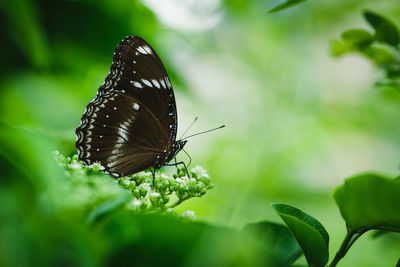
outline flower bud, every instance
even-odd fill
[[[150,194],[150,201],[152,205],[152,206],[156,207],[160,206],[161,201],[162,203],[161,196],[158,192],[153,192],[151,193]]]
[[[182,213],[182,217],[185,219],[192,221],[196,220],[196,216],[194,212],[195,211],[187,210]]]

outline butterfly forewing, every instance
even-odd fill
[[[117,177],[127,175],[141,171],[153,166],[156,159],[161,153],[169,150],[175,141],[176,135],[177,121],[175,100],[171,83],[161,62],[154,50],[142,39],[138,37],[127,37],[116,47],[110,72],[104,83],[99,89],[95,98],[89,103],[81,120],[81,124],[76,131],[78,138],[76,144],[80,159],[89,164],[100,162],[112,175]]]
[[[125,38],[115,49],[113,61],[110,72],[104,84],[98,91],[102,94],[106,94],[111,91],[120,91],[126,94],[130,95],[146,104],[160,121],[164,128],[169,134],[170,140],[175,141],[176,136],[177,124],[176,105],[173,91],[170,80],[162,63],[155,51],[147,42],[137,36]]]

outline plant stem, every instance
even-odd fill
[[[348,229],[347,233],[341,245],[334,258],[329,266],[330,267],[335,267],[340,260],[344,257],[350,248],[354,243],[365,231],[362,231],[354,233],[354,232]]]

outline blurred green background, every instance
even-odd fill
[[[331,196],[333,191],[347,177],[364,171],[374,171],[393,176],[399,174],[400,144],[400,93],[393,89],[375,89],[374,84],[381,74],[370,62],[355,54],[334,58],[330,51],[330,43],[348,28],[369,28],[362,18],[362,10],[369,9],[384,15],[400,25],[400,2],[395,0],[379,1],[309,1],[279,13],[267,14],[266,10],[277,1],[205,0],[82,1],[17,0],[0,2],[1,61],[0,68],[0,217],[0,238],[0,249],[5,248],[14,253],[21,253],[22,236],[19,231],[41,234],[46,228],[32,223],[27,231],[24,225],[16,226],[30,212],[37,215],[35,205],[39,202],[44,217],[52,215],[52,197],[62,182],[56,165],[51,158],[50,151],[57,150],[66,155],[75,155],[75,130],[85,109],[109,71],[114,48],[126,35],[138,35],[150,43],[164,62],[175,89],[180,133],[188,126],[195,116],[200,117],[190,133],[225,124],[227,128],[190,139],[186,147],[195,165],[202,165],[214,180],[215,186],[206,196],[186,202],[178,210],[194,210],[199,221],[238,229],[247,223],[265,220],[280,221],[270,206],[270,202],[284,202],[298,207],[319,219],[326,227],[331,236],[331,255],[336,251],[345,234],[345,225]],[[355,245],[339,266],[394,266],[399,256],[400,238],[392,234],[374,241],[366,234]],[[51,187],[53,194],[42,194]],[[187,161],[183,152],[180,158]]]

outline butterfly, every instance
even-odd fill
[[[155,170],[167,165],[185,145],[188,140],[176,140],[177,128],[177,111],[173,88],[167,73],[160,59],[152,47],[140,37],[134,36],[128,36],[119,43],[115,49],[110,72],[98,90],[96,96],[87,106],[76,132],[77,137],[76,146],[80,160],[88,165],[98,162],[105,168],[105,172],[114,177],[120,177],[133,174],[144,170],[151,169],[153,174],[153,188]],[[186,164],[176,161],[169,165],[183,164],[187,172]]]

